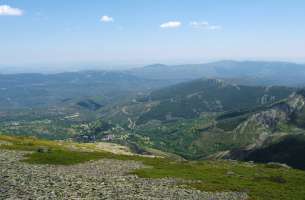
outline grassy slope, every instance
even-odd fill
[[[29,163],[38,164],[55,164],[68,165],[85,162],[89,160],[94,160],[106,158],[125,160],[133,160],[140,161],[147,165],[153,166],[153,168],[137,169],[134,173],[141,177],[152,178],[158,178],[171,177],[197,181],[193,183],[188,183],[187,186],[205,191],[243,191],[248,193],[252,199],[262,200],[267,199],[286,200],[290,199],[299,200],[304,199],[305,193],[303,189],[305,182],[305,173],[299,170],[280,168],[275,168],[270,166],[259,164],[253,164],[229,161],[211,161],[189,162],[181,162],[160,158],[152,158],[136,156],[132,156],[116,155],[101,151],[88,152],[72,150],[68,148],[71,143],[62,143],[25,138],[20,138],[0,136],[0,142],[8,142],[11,144],[2,144],[0,147],[5,149],[33,151],[26,156],[24,161]],[[41,153],[36,150],[43,147],[49,149],[49,152]]]
[[[271,87],[267,89],[266,87],[240,86],[236,86],[225,82],[212,79],[208,80],[202,79],[184,83],[183,83],[153,91],[147,99],[160,102],[160,103],[149,111],[141,115],[136,124],[143,124],[153,119],[157,119],[162,121],[166,121],[166,116],[170,113],[172,117],[177,117],[187,119],[197,118],[203,112],[216,112],[248,109],[253,108],[285,98],[294,91],[293,89],[286,87]]]

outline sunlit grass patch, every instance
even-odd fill
[[[30,151],[25,157],[24,162],[35,164],[72,165],[102,159],[132,160],[141,162],[152,168],[141,168],[131,173],[143,178],[175,178],[192,181],[184,184],[188,187],[204,191],[220,192],[227,191],[232,191],[245,192],[249,195],[251,200],[304,200],[305,194],[304,186],[305,184],[305,171],[280,167],[276,167],[262,164],[257,164],[233,161],[178,161],[162,158],[152,158],[132,155],[119,155],[101,151],[78,151],[74,148],[69,148],[63,143],[43,141],[32,138],[4,138],[0,135],[0,140],[5,141],[10,141],[11,145],[1,145],[0,148],[15,150]]]
[[[52,150],[48,152],[35,152],[31,154],[27,154],[25,160],[22,161],[33,164],[43,164],[62,165],[71,165],[86,162],[92,160],[96,160],[101,159],[106,157],[103,154],[94,152],[79,152],[75,151],[59,150]]]
[[[34,151],[38,149],[39,148],[44,147],[52,149],[61,149],[65,148],[63,144],[64,143],[53,141],[43,140],[39,140],[35,138],[27,137],[14,137],[2,135],[0,135],[0,141],[4,141],[9,143],[10,144],[1,145],[0,148],[15,150],[32,151]]]
[[[288,200],[292,199],[297,200],[303,200],[305,196],[304,186],[305,182],[305,172],[298,170],[282,168],[270,168],[262,164],[252,164],[240,162],[224,161],[204,161],[195,163],[189,162],[182,163],[166,162],[158,162],[150,165],[155,166],[152,168],[135,170],[135,172],[138,176],[148,178],[157,178],[172,177],[187,180],[195,180],[195,182],[186,184],[190,187],[204,191],[235,191],[248,193],[251,199],[260,200],[270,199],[283,200]]]

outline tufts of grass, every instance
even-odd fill
[[[259,200],[271,199],[280,200],[288,200],[292,199],[297,200],[303,200],[305,196],[304,186],[305,182],[305,172],[298,170],[281,168],[273,169],[261,164],[251,165],[247,163],[226,161],[205,161],[192,163],[192,162],[179,163],[175,162],[162,162],[146,163],[154,167],[136,170],[135,172],[138,176],[146,178],[158,178],[171,177],[189,180],[196,180],[196,182],[187,184],[189,187],[198,189],[204,191],[232,191],[247,192],[252,199]]]
[[[25,160],[23,161],[28,163],[35,164],[43,164],[62,165],[71,165],[86,162],[88,161],[101,159],[106,157],[101,153],[97,152],[76,152],[64,150],[50,150],[52,151],[44,152],[35,152],[31,154],[27,154]]]
[[[63,149],[66,147],[62,144],[64,143],[53,141],[43,140],[39,140],[33,137],[14,137],[10,136],[0,135],[0,141],[3,141],[8,143],[9,144],[1,145],[0,147],[2,148],[14,150],[31,151],[35,151],[39,148],[44,147],[51,149]]]
[[[144,178],[164,178],[169,177],[187,180],[193,180],[194,182],[187,183],[188,187],[205,191],[234,191],[245,192],[249,194],[251,200],[304,200],[305,194],[304,186],[305,184],[305,172],[300,170],[290,169],[278,167],[276,168],[261,164],[255,164],[232,161],[199,161],[195,162],[185,161],[177,161],[161,158],[151,158],[139,156],[116,155],[106,152],[88,152],[72,150],[65,147],[63,143],[57,144],[54,142],[42,141],[30,138],[4,138],[0,135],[0,140],[9,141],[13,144],[1,146],[1,148],[21,150],[29,150],[34,151],[26,155],[24,162],[35,164],[70,165],[86,162],[92,160],[105,159],[132,160],[141,162],[153,168],[144,168],[136,170],[132,173]],[[39,151],[38,148],[43,146],[47,147],[49,151]]]
[[[68,142],[58,142],[54,141],[42,140],[34,138],[22,137],[15,137],[0,135],[0,140],[9,143],[0,145],[1,149],[13,150],[24,151],[29,151],[29,154],[26,154],[26,158],[22,161],[33,164],[42,164],[65,165],[71,165],[86,162],[92,160],[96,160],[105,158],[114,159],[112,158],[127,160],[132,158],[127,156],[121,155],[116,155],[108,152],[102,151],[89,151],[89,145],[83,146],[80,144]],[[82,147],[86,147],[86,150],[80,150]],[[79,150],[74,149],[79,147]]]

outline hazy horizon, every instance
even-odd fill
[[[7,67],[25,71],[35,69],[40,70],[44,66],[46,71],[70,71],[76,68],[82,70],[87,69],[89,64],[91,69],[122,69],[147,65],[155,63],[173,64],[202,63],[220,60],[259,60],[274,61],[305,62],[305,29],[302,25],[305,20],[304,3],[297,0],[286,2],[272,0],[267,2],[261,0],[253,2],[245,2],[240,0],[218,3],[210,0],[204,1],[197,0],[176,2],[172,0],[162,1],[119,1],[115,2],[105,1],[90,1],[90,3],[83,1],[46,1],[42,3],[32,0],[27,1],[15,0],[2,0],[0,4],[0,24],[2,28],[0,35],[0,69]]]
[[[184,65],[201,64],[206,64],[216,62],[228,61],[241,62],[274,62],[293,63],[305,66],[305,60],[284,60],[286,59],[278,60],[272,59],[268,60],[258,59],[209,59],[211,60],[199,61],[193,61],[186,62],[188,61],[180,62],[157,62],[159,61],[148,63],[133,63],[135,64],[129,63],[122,64],[112,63],[100,63],[96,62],[78,63],[68,63],[64,64],[60,63],[52,64],[40,64],[14,65],[0,65],[0,74],[7,74],[30,73],[43,73],[47,74],[69,72],[74,72],[95,70],[100,71],[98,70],[107,71],[121,71],[133,69],[146,67],[147,66],[160,64],[170,66]]]

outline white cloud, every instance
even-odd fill
[[[191,26],[195,28],[200,28],[209,26],[209,23],[205,21],[200,22],[194,21],[190,23]]]
[[[23,11],[22,10],[18,8],[14,8],[7,5],[0,5],[0,15],[11,16],[19,16],[23,15]]]
[[[179,21],[171,21],[164,23],[159,26],[162,28],[177,28],[181,26],[183,24]]]
[[[105,15],[100,18],[101,22],[105,22],[106,23],[115,21],[114,20],[112,17]]]
[[[214,25],[208,24],[210,23],[205,21],[197,22],[199,21],[194,21],[189,24],[194,28],[202,29],[211,30],[221,30],[222,28],[222,27],[218,25]]]

